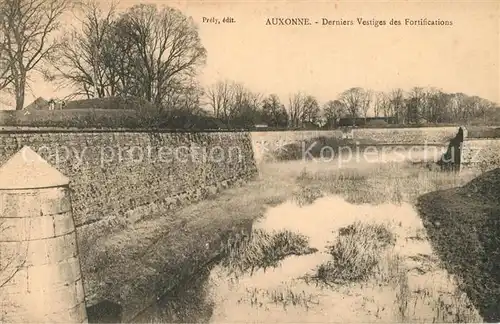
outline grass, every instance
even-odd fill
[[[500,204],[498,200],[498,194],[500,190],[500,168],[483,174],[464,186],[430,193],[419,198],[417,206],[432,244],[447,270],[461,279],[463,283],[463,288],[480,311],[486,321],[498,322],[500,318],[500,278],[496,269],[500,261],[500,224],[498,216],[500,212]]]
[[[270,267],[277,267],[280,261],[290,255],[302,255],[316,252],[317,250],[310,248],[308,242],[308,237],[286,230],[273,233],[269,233],[260,229],[256,229],[248,233],[242,232],[231,235],[228,240],[223,242],[220,251],[222,258],[221,265],[227,269],[233,274],[238,275],[248,272],[252,273],[259,269],[266,269]]]
[[[327,247],[329,253],[332,257],[332,260],[320,266],[317,270],[316,275],[316,279],[329,284],[333,283],[339,284],[364,280],[368,279],[373,273],[379,263],[383,251],[386,247],[394,245],[395,239],[393,235],[388,228],[381,224],[368,224],[357,222],[339,230],[339,234],[337,240],[331,245]]]
[[[71,109],[69,110],[34,110],[30,112],[13,110],[5,111],[0,111],[0,126],[27,127],[56,127],[71,128],[75,127],[82,128],[123,127],[137,127],[137,114],[135,110],[101,109]]]
[[[422,166],[412,166],[401,163],[387,163],[383,165],[369,166],[364,169],[346,168],[327,171],[311,172],[303,169],[296,179],[297,183],[304,187],[312,187],[323,192],[343,196],[349,203],[362,204],[366,203],[373,204],[393,203],[398,204],[404,202],[415,204],[419,195],[441,189],[457,187],[465,183],[467,179],[454,173],[429,170]]]
[[[403,323],[419,323],[423,322],[442,323],[481,323],[483,320],[465,293],[458,289],[451,292],[441,292],[434,289],[411,290],[409,285],[407,276],[400,276],[397,281],[396,302],[396,315],[399,321]],[[429,313],[425,318],[422,315],[424,309]]]
[[[270,304],[279,305],[286,311],[287,307],[301,307],[307,311],[312,305],[318,305],[317,296],[309,293],[304,290],[298,290],[288,285],[284,285],[271,290],[255,288],[251,289],[247,288],[247,293],[244,298],[239,299],[237,303],[248,303],[253,307],[268,308]]]
[[[306,186],[302,185],[295,191],[294,192],[292,196],[292,201],[296,202],[301,207],[312,204],[315,200],[324,196],[324,194],[321,190],[321,189],[314,186]]]
[[[390,249],[395,243],[395,236],[386,225],[356,222],[339,230],[339,236],[335,243],[329,246],[329,252],[332,256],[332,260],[320,266],[317,270],[315,279],[320,280],[328,285],[335,284],[343,285],[372,280],[379,285],[391,285],[395,292],[395,302],[394,309],[397,320],[402,323],[427,322],[431,317],[433,323],[461,323],[482,322],[481,318],[467,296],[461,290],[456,289],[452,292],[441,292],[434,290],[412,290],[409,282],[408,271],[403,258]],[[426,308],[427,314],[422,318],[422,312]]]

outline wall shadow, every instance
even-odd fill
[[[480,176],[462,187],[428,193],[419,197],[417,203],[417,208],[427,232],[433,248],[439,256],[448,272],[457,276],[460,281],[459,286],[468,296],[486,322],[500,322],[500,248],[500,204],[498,197],[500,197],[500,168]]]
[[[170,290],[160,297],[156,302],[145,309],[133,318],[130,322],[139,323],[206,323],[210,321],[215,307],[215,302],[211,290],[211,282],[210,277],[212,269],[225,257],[218,246],[222,247],[231,235],[236,232],[251,232],[253,227],[253,220],[241,221],[241,224],[221,233],[219,238],[213,243],[215,255],[214,257],[201,263],[191,264],[189,268],[194,271],[180,275],[184,278]]]
[[[212,316],[215,305],[211,298],[209,281],[211,266],[201,270],[189,280],[184,282],[168,293],[157,300],[157,302],[150,306],[133,319],[132,322],[149,323],[204,323],[208,322]]]
[[[87,315],[89,323],[119,323],[122,321],[122,317],[123,307],[117,303],[107,300],[106,300],[87,308]]]

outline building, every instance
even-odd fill
[[[49,102],[43,98],[42,97],[38,97],[38,98],[28,105],[24,107],[24,110],[49,110]]]

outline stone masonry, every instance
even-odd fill
[[[24,147],[0,168],[0,253],[1,257],[0,290],[0,321],[7,323],[87,323],[84,293],[69,189],[69,180],[28,147]]]

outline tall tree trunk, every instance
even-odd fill
[[[25,94],[26,80],[26,74],[22,72],[19,76],[19,80],[15,83],[15,94],[16,106],[16,110],[22,110],[24,107]]]

